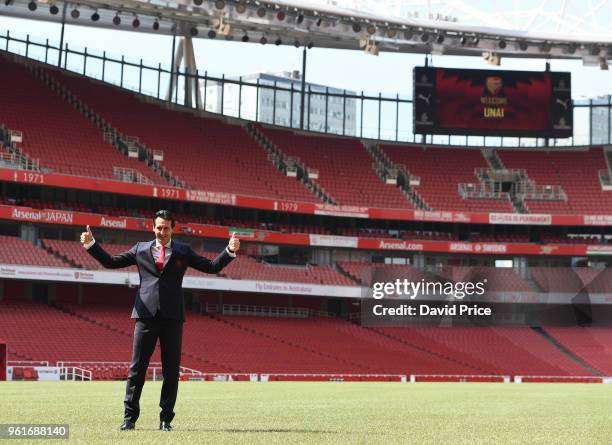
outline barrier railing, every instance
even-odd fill
[[[250,315],[272,317],[287,317],[306,318],[310,315],[308,309],[299,308],[277,307],[273,307],[253,305],[227,304],[222,304],[222,313],[225,315]]]
[[[74,370],[72,369],[86,371],[85,375],[89,377],[88,380],[90,380],[94,377],[92,369],[105,368],[116,368],[125,369],[127,377],[127,370],[130,366],[130,362],[100,361],[60,361],[56,364],[61,369]],[[162,364],[159,362],[150,362],[148,369],[148,377],[155,381],[163,379],[162,368]],[[180,371],[181,376],[188,380],[202,380],[203,372],[187,367],[181,366]]]
[[[80,367],[72,366],[60,366],[60,380],[69,381],[92,381],[92,371]]]
[[[596,375],[584,376],[526,375],[468,374],[395,374],[373,373],[272,373],[250,372],[229,373],[225,372],[211,373],[206,373],[186,367],[180,367],[181,380],[191,380],[213,382],[273,382],[277,381],[310,382],[387,382],[410,383],[513,383],[517,384],[526,383],[587,383],[612,384],[612,377]],[[102,364],[128,367],[130,363],[124,362],[57,362],[60,372],[60,380],[67,381],[90,381],[95,379],[94,372],[86,367],[98,367]],[[162,380],[161,367],[159,363],[151,363],[149,369],[149,377],[153,380]],[[8,368],[30,368],[34,366],[12,365]],[[74,366],[70,363],[81,363],[83,366]]]
[[[479,374],[381,374],[323,373],[205,373],[201,375],[204,381],[217,381],[228,382],[239,381],[262,382],[287,381],[332,382],[364,382],[368,381],[379,382],[424,383],[444,382],[455,383],[577,383],[595,383],[612,384],[612,377],[596,376],[546,376],[528,375],[522,376]]]
[[[49,362],[48,361],[44,361],[22,360],[10,360],[8,361],[7,362],[7,366],[18,367],[32,367],[45,366],[49,366]]]
[[[310,316],[331,317],[336,317],[333,313],[325,311],[321,311],[305,308],[296,308],[269,306],[233,304],[226,304],[220,305],[208,303],[200,305],[200,312],[204,313],[215,314],[220,313],[224,315],[246,315],[272,317],[285,317],[306,318]]]

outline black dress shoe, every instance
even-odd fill
[[[130,421],[124,421],[119,427],[118,429],[121,431],[130,430],[134,430],[135,428],[135,423]]]
[[[173,429],[172,425],[169,423],[171,422],[161,421],[159,427],[160,430],[165,431],[172,431]]]

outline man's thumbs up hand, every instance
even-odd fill
[[[240,241],[236,236],[235,232],[232,232],[231,238],[230,238],[228,246],[230,252],[235,253],[239,250],[240,246]]]
[[[87,230],[88,231],[82,233],[80,237],[80,242],[84,245],[85,245],[93,241],[93,233],[92,233],[89,225],[86,226]]]

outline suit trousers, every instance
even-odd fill
[[[139,402],[145,381],[150,358],[154,351],[158,337],[160,344],[163,381],[159,406],[161,407],[160,421],[171,422],[175,415],[174,410],[178,390],[183,321],[165,318],[158,312],[154,317],[136,319],[133,342],[133,353],[128,375],[124,403],[125,411],[124,420],[134,422],[139,418],[140,412]]]

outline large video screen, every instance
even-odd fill
[[[414,72],[414,88],[413,117],[415,134],[452,134],[514,136],[560,138],[572,136],[573,122],[573,108],[571,98],[571,74],[562,72],[540,72],[456,69],[425,67],[415,67]]]

